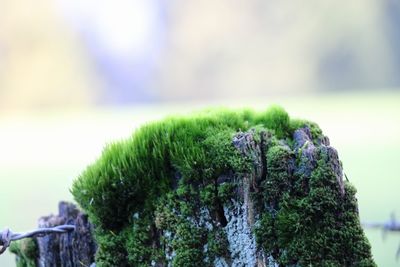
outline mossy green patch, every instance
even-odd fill
[[[241,158],[236,156],[238,152],[231,146],[231,138],[239,130],[245,131],[256,125],[260,125],[273,131],[280,137],[286,137],[290,135],[290,126],[288,114],[281,108],[273,107],[263,113],[257,113],[247,110],[236,112],[226,110],[210,111],[187,117],[174,117],[145,125],[136,131],[129,139],[109,144],[104,150],[101,157],[86,169],[74,183],[71,191],[78,203],[89,213],[90,217],[97,225],[110,229],[119,230],[128,223],[131,214],[153,205],[152,201],[159,195],[169,190],[173,181],[172,177],[179,173],[183,179],[194,180],[209,179],[217,174],[231,167],[241,169],[245,167]]]
[[[274,212],[264,212],[255,231],[258,243],[275,258],[281,266],[310,266],[316,263],[320,266],[375,266],[370,253],[370,246],[363,233],[359,220],[354,188],[346,181],[345,186],[345,193],[342,195],[335,175],[328,164],[326,151],[321,149],[317,155],[317,164],[310,177],[297,177],[295,173],[290,181],[287,177],[291,176],[280,171],[288,168],[278,166],[288,163],[288,154],[279,152],[279,149],[269,149],[272,153],[267,156],[272,167],[278,169],[263,185],[263,191],[268,203],[274,202],[268,208],[273,208]],[[303,183],[306,178],[308,183]]]
[[[29,239],[25,239],[11,243],[10,248],[10,252],[16,254],[16,263],[17,267],[33,267],[37,266],[36,263],[37,258],[39,253],[37,245],[36,240],[32,238],[27,238]]]
[[[217,258],[230,259],[229,244],[224,226],[228,223],[224,213],[243,190],[238,185],[245,176],[260,176],[253,181],[251,195],[259,215],[254,230],[257,242],[267,256],[272,256],[280,265],[362,266],[373,266],[369,246],[360,227],[354,190],[346,183],[343,196],[325,150],[318,154],[317,163],[310,163],[314,158],[299,158],[309,147],[295,148],[294,131],[306,126],[313,138],[309,142],[324,143],[322,132],[316,124],[299,120],[291,120],[286,112],[280,107],[273,107],[265,112],[219,110],[205,112],[186,117],[174,117],[145,125],[139,129],[128,139],[110,144],[105,148],[101,157],[84,171],[74,182],[71,191],[77,201],[96,225],[96,237],[99,247],[96,259],[97,266],[145,266],[170,263],[174,266],[212,266]],[[259,153],[241,153],[232,140],[238,133],[251,131],[254,143],[261,147]],[[311,166],[313,171],[308,174],[305,170]],[[260,161],[253,161],[257,157],[261,157]]]

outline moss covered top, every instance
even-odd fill
[[[139,129],[128,139],[110,144],[105,147],[100,158],[86,169],[75,181],[72,188],[72,193],[77,201],[90,215],[97,224],[108,229],[119,229],[127,224],[132,214],[152,204],[147,202],[169,190],[178,172],[183,178],[192,180],[209,179],[235,166],[235,162],[228,162],[237,160],[237,153],[232,146],[228,148],[217,142],[221,141],[231,143],[232,136],[240,130],[245,131],[256,126],[264,127],[271,130],[279,138],[289,138],[295,129],[301,125],[302,121],[290,120],[288,115],[281,107],[273,107],[262,113],[257,113],[250,110],[237,111],[223,110],[213,110],[193,115],[189,117],[173,117],[157,122],[153,122],[143,126]],[[217,163],[215,157],[223,157]]]
[[[96,226],[96,236],[99,247],[96,261],[99,266],[167,266],[170,262],[174,266],[213,266],[224,262],[235,266],[234,254],[245,248],[233,248],[235,220],[233,210],[243,210],[247,217],[244,222],[257,239],[257,249],[252,255],[263,253],[272,261],[284,266],[374,266],[368,242],[365,238],[359,222],[355,191],[350,184],[343,184],[339,177],[341,169],[335,150],[330,147],[318,126],[311,122],[290,119],[287,113],[280,107],[272,107],[265,112],[214,110],[183,117],[174,117],[142,126],[128,139],[110,144],[104,150],[100,158],[86,169],[74,182],[71,192]],[[249,233],[248,242],[252,242],[253,234]]]

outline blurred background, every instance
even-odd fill
[[[292,117],[306,118],[318,123],[338,150],[347,176],[357,188],[361,220],[365,222],[386,222],[392,212],[400,217],[399,199],[400,103],[400,2],[396,0],[355,0],[344,3],[338,1],[240,0],[236,1],[130,0],[99,1],[61,0],[0,0],[0,188],[0,228],[9,227],[18,232],[36,228],[38,217],[56,212],[58,200],[72,200],[69,190],[72,182],[86,166],[99,156],[104,144],[130,135],[135,128],[146,122],[174,113],[185,113],[211,106],[246,107],[262,110],[274,103],[282,105]],[[384,233],[377,229],[365,229],[378,266],[400,266],[400,259],[396,262],[396,252],[400,245],[400,233]],[[7,252],[0,257],[0,266],[15,266],[13,257]]]

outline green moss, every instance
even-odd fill
[[[228,203],[229,200],[233,198],[234,194],[234,190],[236,185],[232,183],[223,183],[218,186],[218,199],[223,203]]]
[[[71,191],[77,201],[96,225],[96,238],[100,248],[95,258],[98,266],[148,266],[152,263],[172,262],[172,266],[211,266],[215,257],[228,256],[227,237],[223,228],[225,221],[223,207],[228,205],[238,189],[235,181],[224,182],[224,175],[238,179],[247,173],[256,173],[254,159],[242,154],[232,143],[232,139],[238,132],[252,129],[255,143],[262,143],[262,164],[267,166],[263,172],[268,178],[260,181],[260,191],[251,192],[261,216],[255,229],[257,241],[268,255],[272,255],[282,265],[300,264],[306,266],[317,262],[325,266],[373,265],[369,246],[359,225],[354,192],[350,185],[346,185],[346,196],[340,196],[335,177],[326,165],[326,156],[321,152],[317,167],[309,178],[294,174],[293,169],[298,163],[293,150],[293,133],[297,128],[308,126],[315,142],[323,138],[322,132],[316,124],[307,121],[291,120],[286,112],[280,107],[273,107],[265,112],[258,113],[248,110],[235,112],[228,110],[209,111],[186,117],[173,117],[145,125],[139,129],[128,139],[110,144],[105,148],[100,158],[86,169],[74,182]],[[201,220],[209,216],[213,225],[207,225]],[[344,248],[350,236],[352,244]],[[261,135],[268,136],[268,140],[262,140]]]
[[[262,217],[255,231],[258,243],[276,259],[283,266],[298,264],[302,266],[309,266],[316,262],[321,263],[321,266],[375,266],[370,253],[370,246],[363,233],[359,221],[354,188],[349,184],[345,183],[345,195],[341,195],[336,178],[331,169],[327,164],[327,156],[324,151],[320,151],[317,166],[309,179],[308,184],[288,181],[287,176],[278,172],[272,175],[273,179],[269,180],[269,184],[264,185],[264,195],[273,194],[275,213],[265,212]],[[279,165],[287,162],[288,153],[277,153],[275,148],[270,156],[270,160],[279,162],[277,169],[280,170]],[[277,166],[271,162],[272,166]],[[302,179],[298,177],[297,181]]]
[[[208,179],[232,166],[243,168],[240,157],[236,157],[237,153],[231,145],[231,136],[240,129],[245,130],[260,123],[283,136],[289,134],[289,125],[287,112],[278,107],[273,107],[266,112],[258,114],[248,110],[240,112],[234,112],[227,110],[211,111],[187,117],[181,117],[169,118],[162,121],[148,124],[138,129],[131,138],[108,145],[104,150],[101,157],[86,169],[74,183],[71,191],[77,201],[89,214],[91,219],[97,224],[104,227],[117,230],[123,228],[131,214],[139,210],[144,206],[152,205],[151,200],[170,189],[171,179],[178,172],[185,179],[195,180]]]
[[[96,261],[96,266],[102,267],[115,266],[127,266],[128,264],[127,251],[125,246],[126,242],[126,231],[122,231],[117,234],[110,230],[105,230],[98,227],[95,232],[96,241],[98,245],[98,248],[95,259]]]
[[[148,266],[146,263],[151,261],[151,259],[157,259],[157,255],[158,251],[152,248],[152,226],[152,222],[147,218],[138,218],[134,221],[133,225],[128,228],[126,234],[126,246],[128,257],[128,261],[130,266]]]
[[[283,193],[287,191],[291,183],[291,178],[290,169],[289,165],[292,163],[293,155],[289,148],[279,145],[276,140],[272,140],[269,148],[266,154],[266,161],[268,168],[268,178],[262,182],[263,193],[264,197],[264,203],[268,203],[271,208],[275,209],[279,203],[278,203]]]
[[[198,266],[199,263],[203,262],[204,255],[203,254],[203,238],[204,234],[202,231],[202,229],[194,226],[189,223],[181,223],[177,226],[175,236],[172,242],[172,248],[176,251],[176,255],[173,260],[173,266],[180,267],[192,266],[194,267]]]
[[[210,260],[210,262],[213,262],[216,257],[229,257],[228,253],[228,241],[226,235],[224,231],[220,229],[215,230],[211,231],[208,234],[208,238],[207,243],[208,247],[207,251],[208,253],[208,257]]]
[[[35,267],[36,265],[36,260],[38,256],[38,249],[37,244],[35,239],[29,238],[28,239],[24,239],[19,241],[12,242],[10,246],[10,252],[16,254],[16,261],[17,267]]]

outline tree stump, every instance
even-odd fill
[[[323,266],[376,266],[372,258],[370,246],[360,225],[355,189],[348,181],[343,181],[342,164],[336,151],[316,124],[306,121],[290,119],[284,110],[275,107],[264,113],[254,113],[250,111],[209,113],[191,118],[181,118],[169,119],[142,127],[129,139],[109,145],[98,160],[87,168],[75,181],[71,191],[76,200],[96,225],[97,250],[91,235],[92,226],[84,215],[71,204],[61,203],[59,215],[40,218],[39,224],[42,228],[66,223],[76,225],[76,231],[63,235],[53,235],[36,239],[38,254],[31,249],[19,254],[20,261],[31,259],[24,266],[89,266],[95,260],[98,267],[118,266],[193,267],[201,266],[212,267]]]
[[[216,267],[317,266],[376,266],[372,258],[370,247],[360,224],[354,186],[343,180],[342,164],[335,149],[330,145],[329,140],[315,123],[290,118],[284,110],[275,107],[263,113],[253,113],[247,110],[240,112],[217,112],[185,118],[172,118],[144,126],[126,140],[109,145],[98,160],[87,168],[74,183],[71,191],[77,201],[96,223],[96,238],[99,247],[96,256],[98,266]]]
[[[59,202],[59,214],[42,217],[39,220],[39,228],[52,227],[65,224],[72,225],[76,227],[75,231],[59,234],[50,234],[40,237],[23,240],[13,244],[11,248],[11,252],[16,253],[17,267],[31,267],[35,266],[44,267],[75,267],[90,266],[94,261],[94,257],[97,247],[92,235],[93,226],[88,220],[87,215],[79,211],[75,205],[67,202]]]

